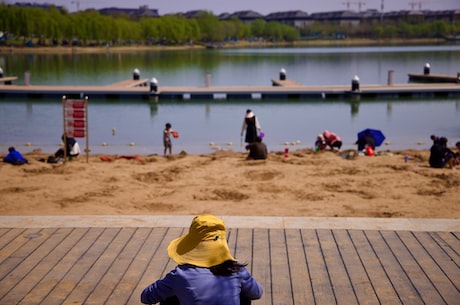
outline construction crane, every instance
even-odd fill
[[[80,12],[80,1],[78,0],[76,1],[71,1],[71,4],[76,4],[77,13],[79,10]]]
[[[359,12],[361,11],[361,7],[367,4],[363,1],[345,1],[347,2],[342,2],[343,5],[346,5],[348,11],[349,9],[350,11],[350,6],[353,4],[358,6],[358,10]]]
[[[418,5],[418,10],[422,10],[422,5],[423,3],[427,3],[427,1],[411,1],[413,2],[409,2],[409,6],[411,7],[411,10],[414,10]]]
[[[76,8],[77,12],[80,11],[80,2],[86,3],[89,4],[96,2],[94,1],[86,1],[74,0],[70,2],[72,3],[70,4],[76,4]],[[99,4],[106,2],[104,1],[98,1]]]

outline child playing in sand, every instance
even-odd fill
[[[164,153],[164,156],[166,156],[168,151],[169,151],[169,155],[172,155],[172,147],[171,134],[175,133],[174,132],[174,130],[170,127],[172,127],[170,123],[166,123],[165,128],[163,132]]]

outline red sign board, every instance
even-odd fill
[[[74,119],[76,120],[71,119],[69,120],[67,120],[67,127],[72,128],[72,127],[77,128],[85,128],[85,120],[81,119]]]
[[[81,109],[85,108],[85,103],[84,101],[74,100],[67,100],[66,103],[66,107],[69,107],[75,109]]]
[[[66,131],[68,136],[70,137],[77,138],[84,138],[85,136],[85,130],[83,129],[67,129]]]
[[[66,117],[69,118],[76,118],[81,119],[85,118],[85,111],[81,110],[67,110],[66,113]]]

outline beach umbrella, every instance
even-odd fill
[[[384,142],[385,138],[385,137],[381,130],[367,128],[359,132],[357,136],[358,136],[358,140],[359,139],[364,136],[368,131],[373,138],[374,138],[376,147],[379,146]]]

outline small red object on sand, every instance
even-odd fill
[[[110,157],[105,155],[103,156],[102,156],[99,158],[103,161],[107,161],[110,162],[114,160]]]
[[[179,133],[176,131],[172,131],[172,134],[174,138],[178,138],[179,137]]]

